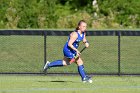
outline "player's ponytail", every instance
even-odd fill
[[[80,20],[77,25],[76,30],[79,30],[79,27],[83,21],[84,24],[85,22],[86,24],[85,20]]]

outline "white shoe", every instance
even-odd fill
[[[47,61],[43,68],[45,70],[47,70],[49,68],[48,64],[51,64],[49,63],[51,62]]]
[[[87,82],[92,83],[92,81],[91,77],[87,76],[84,78],[83,78],[82,82],[85,83]]]

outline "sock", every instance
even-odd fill
[[[54,61],[47,65],[50,67],[54,67],[63,66],[63,64],[62,60],[58,60]]]
[[[86,76],[84,69],[84,67],[85,66],[82,65],[78,66],[78,71],[82,79]]]

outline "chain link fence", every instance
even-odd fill
[[[140,37],[132,36],[122,36],[121,39],[121,52],[120,50],[121,54],[121,73],[132,73],[139,74],[140,72],[140,44],[137,42],[140,42]]]
[[[43,74],[43,66],[44,64],[47,60],[52,61],[60,59],[63,59],[63,47],[68,38],[68,35],[72,32],[70,31],[57,31],[35,30],[7,30],[5,31],[0,31],[0,72],[1,74],[8,73],[22,73],[29,74],[27,73],[34,74]],[[140,73],[140,62],[139,64],[140,58],[140,43],[139,45],[140,39],[140,31],[87,31],[87,39],[90,43],[90,47],[83,51],[81,55],[82,59],[83,59],[86,72],[86,73],[93,74],[111,74],[109,75],[116,74],[114,75],[119,74],[119,75],[124,74],[128,74],[139,75]],[[77,69],[77,65],[74,63],[68,66],[52,68],[48,70],[49,75],[50,74],[54,74],[58,73],[62,74],[66,73],[73,74],[78,73]],[[84,43],[81,43],[79,49],[80,50],[84,47]]]
[[[0,68],[0,72],[3,73],[33,73],[40,72],[40,71],[44,64],[43,63],[44,48],[43,43],[43,37],[39,36],[21,36],[15,35],[17,36],[0,36]]]

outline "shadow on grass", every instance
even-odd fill
[[[77,83],[73,81],[63,81],[59,80],[55,80],[53,81],[37,81],[39,82],[43,82],[43,83],[47,82],[58,83],[66,83],[70,82],[73,83]]]

